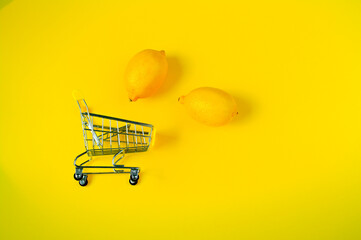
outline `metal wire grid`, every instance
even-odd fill
[[[89,156],[109,155],[117,153],[121,150],[124,150],[124,153],[139,152],[145,151],[150,147],[152,129],[151,125],[120,119],[85,112],[81,114],[82,118],[82,123],[85,146]]]
[[[132,167],[123,165],[117,163],[124,158],[126,153],[147,151],[150,146],[154,134],[153,129],[153,125],[117,118],[90,113],[87,105],[84,99],[73,95],[77,102],[80,111],[84,142],[86,151],[78,155],[74,160],[75,170],[74,178],[78,181],[81,186],[86,186],[88,183],[87,179],[89,174],[120,174],[129,173],[130,175],[129,183],[132,185],[136,185],[139,179],[139,167]],[[101,155],[114,155],[112,159],[112,165],[101,166],[89,165],[84,165],[92,159],[92,156],[99,156]],[[79,164],[77,162],[79,158],[85,155],[86,154],[91,158]],[[90,171],[93,169],[112,169],[112,172],[107,171],[107,172],[102,171],[100,172]],[[86,110],[84,111],[81,105],[82,103]],[[84,172],[85,169],[89,171]]]

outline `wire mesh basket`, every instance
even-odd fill
[[[81,186],[86,186],[88,182],[87,178],[89,174],[105,174],[130,173],[129,183],[133,185],[137,184],[139,177],[139,167],[130,167],[118,164],[119,161],[128,153],[144,152],[149,149],[153,141],[155,131],[153,125],[139,122],[90,113],[88,107],[84,98],[80,96],[78,92],[74,92],[73,95],[77,102],[80,112],[83,133],[84,143],[86,151],[78,155],[74,161],[75,169],[74,178],[78,181]],[[111,166],[95,166],[85,165],[95,156],[103,156],[106,155],[113,155]],[[114,170],[111,172],[94,172],[90,171],[84,172],[84,169],[108,169],[106,168]],[[77,164],[77,160],[86,153],[91,158],[80,164]]]

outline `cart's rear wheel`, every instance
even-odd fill
[[[83,177],[79,182],[80,186],[84,186],[83,187],[87,185],[88,183],[87,176],[83,176]]]
[[[82,179],[83,178],[83,174],[76,174],[75,172],[74,177],[74,179],[78,181]]]
[[[129,182],[131,185],[136,185],[138,182],[138,180],[132,180],[130,177]]]

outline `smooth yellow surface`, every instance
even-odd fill
[[[268,239],[361,239],[361,163],[361,98],[361,2],[344,0],[330,1],[155,1],[7,1],[1,1],[0,19],[0,239]],[[79,113],[71,91],[80,88],[92,112],[152,123],[157,127],[157,142],[150,152],[127,156],[125,164],[142,167],[141,180],[136,187],[130,185],[126,175],[90,176],[88,187],[82,188],[73,178],[73,158],[84,150]],[[122,78],[126,64],[134,54],[145,48],[166,50],[169,62],[169,76],[164,86],[155,97],[129,103]],[[235,96],[243,111],[231,124],[218,128],[205,127],[191,119],[177,101],[179,96],[201,85],[221,88]]]

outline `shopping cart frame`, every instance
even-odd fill
[[[88,175],[95,174],[130,174],[129,184],[134,185],[138,184],[140,168],[127,166],[118,163],[123,159],[126,153],[143,152],[149,150],[153,136],[153,125],[150,124],[133,121],[92,113],[90,113],[87,104],[83,98],[79,99],[76,98],[80,112],[82,123],[84,141],[86,150],[77,156],[74,161],[75,170],[74,179],[78,181],[81,186],[86,186],[88,183]],[[92,166],[86,164],[92,160],[93,156],[104,156],[107,155],[113,155],[112,161],[112,165],[103,166],[101,165]],[[121,148],[119,137],[120,133],[127,137],[127,147]],[[99,126],[93,125],[93,118],[102,119],[102,130],[95,130],[95,127],[101,127]],[[87,131],[92,133],[92,138],[93,148],[91,149],[88,145]],[[112,138],[116,136],[118,137],[118,147],[112,148]],[[104,148],[103,144],[106,139],[110,139],[110,148]],[[87,154],[90,158],[81,163],[78,162],[80,158]],[[114,171],[101,172],[91,171],[95,169],[111,169]],[[125,123],[125,129],[121,132],[118,125],[118,122]],[[109,120],[110,127],[104,127],[104,120]],[[116,121],[117,127],[112,129],[111,125],[111,121]],[[136,126],[140,126],[143,131],[137,134]],[[138,137],[144,138],[144,142],[137,142]],[[82,111],[81,102],[85,105],[86,111]],[[99,139],[100,135],[97,136],[96,131],[101,132],[101,144]],[[128,136],[133,136],[133,142],[129,142]],[[147,127],[150,132],[144,132],[143,127]],[[135,128],[135,132],[129,128],[133,125]],[[109,131],[104,131],[104,128],[109,128]],[[100,149],[94,149],[96,144]],[[128,146],[133,143],[134,147]],[[107,138],[103,137],[108,134]],[[146,137],[148,141],[146,145]],[[102,149],[98,146],[102,145]],[[85,121],[87,118],[88,122]]]

